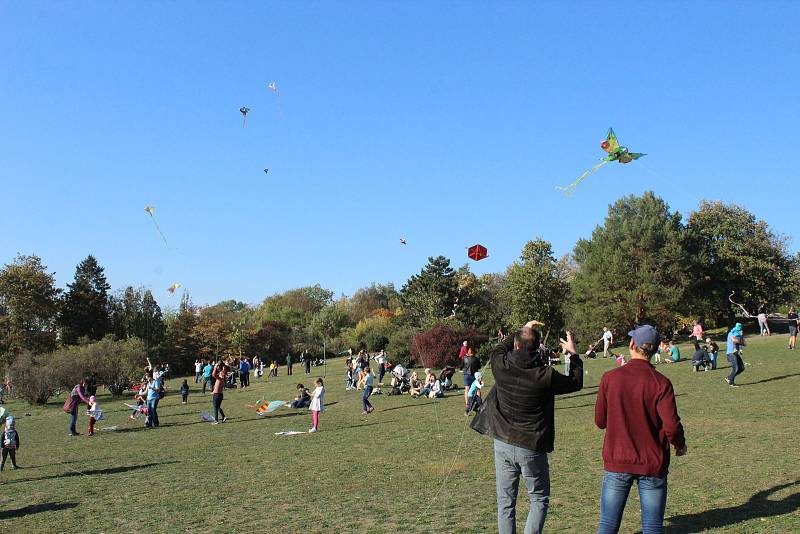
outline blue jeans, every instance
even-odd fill
[[[151,427],[156,429],[159,425],[159,421],[158,417],[157,410],[158,403],[160,399],[157,397],[152,399],[148,399],[146,403],[147,404],[148,412],[147,417],[145,423],[145,427],[149,428]]]
[[[731,371],[728,380],[730,384],[733,384],[736,377],[744,371],[744,364],[740,356],[736,353],[728,353],[726,357],[731,366]]]
[[[600,523],[598,529],[598,534],[616,534],[619,529],[625,505],[633,482],[637,480],[641,506],[641,514],[642,534],[662,534],[667,494],[667,477],[649,477],[638,475],[605,471],[602,483]]]
[[[710,353],[709,356],[711,363],[711,369],[714,370],[717,368],[717,353]]]
[[[196,372],[195,377],[195,383],[199,383],[201,375],[201,372]]]
[[[372,408],[372,406],[368,399],[371,394],[373,390],[373,386],[365,386],[364,391],[362,397],[362,410],[365,411]]]
[[[542,533],[549,505],[550,483],[548,458],[546,453],[541,453],[506,443],[495,439],[494,448],[496,479],[498,534],[516,534],[516,504],[520,475],[524,478],[530,500],[530,509],[524,530],[525,534],[537,534]]]
[[[75,407],[70,413],[71,420],[70,423],[69,432],[71,435],[77,433],[76,428],[78,409],[79,404],[76,403]]]

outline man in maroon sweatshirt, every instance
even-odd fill
[[[606,430],[603,449],[605,472],[602,484],[600,521],[598,534],[618,533],[629,492],[634,481],[638,483],[641,506],[642,534],[663,534],[663,520],[666,506],[668,469],[670,457],[670,445],[675,446],[676,456],[682,456],[687,450],[682,426],[677,411],[672,383],[651,365],[650,360],[660,345],[660,337],[654,327],[645,324],[629,332],[631,362],[604,374],[600,382],[595,409],[595,422],[598,427]]]

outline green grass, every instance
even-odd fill
[[[128,413],[120,401],[100,397],[108,417],[98,427],[119,425],[119,431],[99,431],[95,437],[67,437],[68,416],[60,410],[63,397],[40,409],[15,401],[6,405],[17,418],[23,446],[17,456],[24,469],[0,474],[0,530],[7,532],[431,532],[491,532],[495,530],[494,473],[490,440],[467,428],[460,391],[437,402],[381,395],[372,399],[377,411],[363,418],[360,414],[360,393],[345,392],[341,362],[329,363],[326,387],[327,410],[322,414],[320,434],[274,437],[276,430],[308,430],[311,418],[307,411],[281,410],[263,419],[244,406],[260,398],[290,400],[297,381],[313,382],[301,372],[275,379],[254,380],[251,390],[226,392],[224,407],[231,421],[217,426],[200,422],[200,411],[210,408],[210,396],[201,396],[194,386],[188,405],[181,405],[176,379],[160,407],[161,429],[145,432],[141,420],[123,428]],[[724,385],[725,368],[712,372],[693,373],[688,362],[658,366],[674,383],[689,448],[688,456],[673,459],[667,513],[668,532],[701,532],[784,533],[800,531],[800,401],[800,352],[787,352],[785,334],[767,339],[751,338],[744,357],[748,365],[737,390]],[[586,533],[597,529],[603,433],[592,425],[597,381],[612,361],[587,361],[585,390],[557,401],[556,451],[551,455],[552,496],[546,531]],[[632,492],[621,532],[638,530],[638,497]],[[529,507],[523,493],[517,507],[521,525]],[[82,414],[78,422],[85,433],[86,417]]]

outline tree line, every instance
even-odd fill
[[[550,242],[538,237],[525,244],[518,260],[501,272],[475,275],[466,264],[455,269],[447,257],[433,257],[398,290],[392,283],[368,285],[349,296],[334,297],[334,292],[315,284],[275,294],[254,305],[232,300],[198,307],[185,291],[176,310],[163,310],[149,289],[130,287],[112,293],[101,264],[91,254],[76,267],[74,280],[62,291],[39,257],[20,254],[0,270],[0,364],[7,367],[24,354],[40,363],[51,357],[77,358],[75,350],[100,342],[128,344],[116,351],[167,363],[179,371],[189,371],[196,357],[254,356],[282,362],[289,352],[339,353],[349,349],[375,351],[386,349],[393,361],[439,367],[458,353],[451,340],[470,339],[478,346],[534,317],[544,322],[554,338],[567,327],[586,343],[593,341],[604,325],[623,333],[643,322],[653,323],[668,336],[678,325],[700,319],[707,327],[734,322],[737,310],[727,298],[732,291],[748,310],[763,304],[774,308],[792,303],[798,282],[797,256],[789,253],[787,237],[778,234],[742,206],[704,201],[685,219],[652,192],[618,199],[589,238],[579,239],[570,255],[556,259]]]

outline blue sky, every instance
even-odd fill
[[[169,304],[165,288],[180,281],[198,304],[231,298],[254,303],[275,292],[315,282],[346,295],[371,282],[393,281],[399,286],[432,255],[444,254],[457,266],[467,262],[465,247],[478,242],[490,248],[490,259],[470,264],[476,273],[505,270],[529,239],[543,236],[562,255],[604,219],[609,202],[651,189],[685,215],[706,198],[742,203],[778,231],[792,236],[797,203],[800,60],[800,3],[792,2],[169,2],[0,2],[0,226],[0,262],[7,263],[17,252],[40,255],[63,287],[73,276],[75,265],[90,252],[99,258],[114,289],[133,284],[152,288],[161,304]],[[570,182],[602,155],[598,145],[610,125],[624,144],[649,156],[628,166],[608,165],[585,181],[570,199],[553,189]],[[144,211],[151,204],[173,250],[166,249]],[[252,109],[244,130],[238,110],[244,104]],[[278,84],[280,100],[266,88],[271,80]]]

